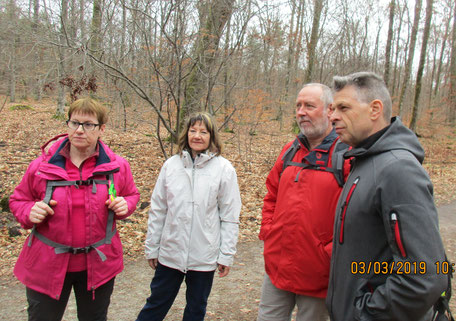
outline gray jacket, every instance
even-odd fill
[[[424,158],[424,152],[414,133],[404,126],[398,118],[393,118],[391,124],[379,138],[368,148],[355,148],[347,152],[344,157],[354,157],[351,171],[338,203],[334,228],[334,235],[329,287],[326,303],[333,321],[372,320],[390,320],[411,321],[428,320],[429,310],[446,288],[448,277],[437,270],[436,262],[441,263],[444,259],[444,251],[439,232],[437,212],[433,200],[433,188],[428,175],[421,165]]]

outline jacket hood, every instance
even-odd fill
[[[344,158],[354,157],[358,158],[370,156],[393,150],[408,150],[421,164],[424,159],[424,151],[415,134],[411,130],[404,126],[399,117],[393,117],[391,120],[391,124],[382,136],[380,136],[374,144],[366,149],[362,147],[356,147],[344,154]]]

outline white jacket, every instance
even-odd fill
[[[188,152],[184,151],[182,155],[175,155],[166,161],[161,170],[151,197],[151,207],[149,212],[148,229],[145,246],[146,259],[158,258],[159,262],[168,267],[180,270],[184,273],[188,270],[203,271],[211,271],[216,269],[217,263],[231,267],[236,250],[241,202],[236,173],[234,168],[229,161],[222,157],[211,153],[203,153],[198,155],[193,162]]]

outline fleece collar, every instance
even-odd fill
[[[68,137],[63,140],[63,141],[53,155],[49,160],[48,163],[51,164],[55,165],[63,169],[65,169],[65,164],[66,160],[64,156],[63,157],[62,149],[63,151],[68,143],[69,145],[69,141]],[[111,160],[108,155],[104,147],[99,140],[97,143],[98,157],[96,157],[96,165],[94,166],[97,166],[111,162]]]
[[[312,164],[317,166],[328,167],[329,153],[330,149],[334,142],[338,137],[334,129],[323,139],[320,145],[319,145],[308,153],[307,157],[306,155],[303,160],[307,163]],[[301,134],[297,137],[302,143],[303,137],[307,143],[307,140],[305,136]]]

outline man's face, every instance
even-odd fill
[[[361,102],[358,100],[358,96],[355,87],[351,86],[347,86],[334,94],[334,101],[330,111],[330,119],[337,133],[340,137],[341,141],[351,146],[356,146],[371,134],[373,125],[370,115],[370,104]]]
[[[327,132],[330,125],[329,121],[328,110],[324,108],[324,104],[321,99],[322,93],[322,89],[317,86],[306,86],[299,93],[296,100],[296,120],[302,133],[309,139],[312,140],[322,139],[327,136]]]

